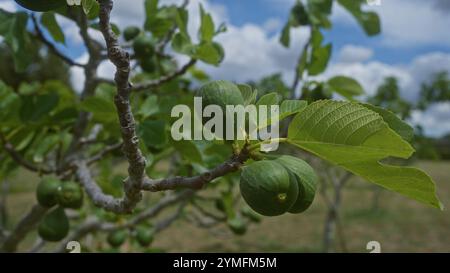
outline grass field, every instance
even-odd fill
[[[382,191],[378,209],[372,210],[372,203],[374,192],[373,187],[368,183],[353,178],[344,190],[341,215],[342,219],[342,237],[346,247],[345,251],[354,252],[367,252],[366,247],[367,242],[374,240],[380,242],[382,252],[450,252],[450,214],[448,210],[441,211],[430,208],[391,192]],[[322,248],[322,237],[324,221],[326,212],[323,200],[318,196],[313,205],[306,213],[299,215],[293,215],[287,214],[279,217],[269,218],[264,218],[261,224],[250,226],[246,235],[239,237],[231,235],[226,226],[218,226],[213,229],[200,229],[185,221],[178,221],[158,235],[153,245],[155,249],[171,252],[320,252]],[[421,162],[417,165],[425,170],[433,177],[437,184],[439,197],[446,207],[450,206],[450,162]],[[14,193],[8,197],[8,206],[12,215],[12,222],[16,222],[20,214],[28,210],[34,200],[34,192],[25,192],[24,180],[33,183],[33,178],[23,174],[21,186],[17,180],[12,188]],[[342,252],[341,243],[337,240],[336,252]],[[29,238],[25,246],[33,242],[33,238]]]

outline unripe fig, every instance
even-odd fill
[[[130,26],[125,29],[123,33],[123,36],[126,41],[130,41],[134,39],[139,35],[141,31],[138,27],[134,26]]]
[[[134,40],[133,44],[133,48],[136,55],[140,58],[150,57],[153,55],[154,51],[154,42],[152,38],[148,36],[144,35],[140,35]]]
[[[306,162],[298,158],[292,156],[284,155],[275,160],[293,174],[298,185],[299,191],[297,199],[293,206],[287,212],[294,213],[301,213],[310,207],[314,199],[317,186],[317,176],[315,172],[311,166]]]
[[[117,248],[119,247],[126,241],[128,234],[127,230],[116,230],[118,231],[114,231],[108,234],[107,239],[107,241],[111,247]]]
[[[204,108],[210,105],[217,105],[222,109],[223,113],[223,119],[222,123],[224,127],[223,135],[217,137],[221,138],[226,139],[227,134],[226,133],[227,119],[233,119],[234,117],[231,112],[227,111],[226,106],[244,105],[244,100],[241,92],[237,86],[231,82],[227,81],[219,80],[221,81],[213,81],[206,84],[201,87],[198,91],[196,95],[202,97],[203,108]],[[233,130],[234,140],[237,139],[237,134],[246,128],[243,128],[238,130],[237,127],[238,122],[234,122],[234,126]],[[203,123],[204,125],[211,118],[202,117]],[[230,141],[232,139],[227,139]]]
[[[41,238],[46,241],[55,242],[59,241],[66,237],[69,231],[70,226],[69,225],[69,221],[67,217],[63,208],[61,207],[57,207],[44,216],[38,227],[38,233]]]
[[[57,196],[58,190],[61,186],[61,181],[55,178],[47,177],[42,180],[39,184],[36,191],[36,196],[38,203],[42,206],[47,207],[51,207],[57,204]]]
[[[298,193],[298,185],[296,181],[288,171],[280,164],[274,161],[266,160],[255,162],[243,168],[240,179],[240,188],[242,196],[249,206],[258,213],[267,216],[275,216],[282,215],[290,209],[297,199]]]
[[[153,241],[154,237],[154,230],[151,228],[143,226],[140,226],[136,228],[136,238],[140,246],[144,247],[148,247]]]
[[[205,107],[209,105],[217,105],[221,107],[225,111],[227,105],[244,105],[244,100],[241,93],[239,89],[236,85],[228,81],[221,80],[210,82],[204,85],[198,90],[197,95],[202,97],[203,105]]]
[[[157,65],[154,59],[149,57],[145,58],[142,58],[139,63],[143,71],[147,72],[148,73],[153,73],[156,71],[157,67]]]
[[[59,188],[57,194],[57,200],[59,205],[65,208],[80,209],[83,203],[83,191],[79,184],[75,182],[71,181],[67,181],[62,183],[62,184]]]

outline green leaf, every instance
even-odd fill
[[[267,106],[266,112],[265,116],[260,117],[260,111],[262,110],[258,110],[258,116],[257,123],[258,127],[257,129],[259,130],[268,126],[273,122],[275,118],[272,118],[271,106],[274,105],[278,105],[279,101],[279,97],[277,93],[273,92],[267,94],[263,96],[257,101],[256,105],[257,107],[263,105]],[[249,122],[257,122],[252,120]]]
[[[283,28],[280,38],[280,41],[283,46],[287,48],[290,44],[290,29],[291,27],[289,23],[287,23]]]
[[[405,122],[398,117],[397,115],[390,111],[383,108],[379,107],[369,104],[361,104],[365,107],[373,111],[378,113],[389,126],[392,129],[398,134],[405,140],[409,142],[413,139],[414,135],[414,128],[413,128]]]
[[[244,99],[244,105],[246,106],[255,103],[257,96],[257,92],[256,88],[254,91],[253,89],[250,85],[244,84],[239,84],[237,85],[241,92],[242,96]]]
[[[281,120],[289,116],[297,113],[304,109],[307,105],[307,102],[303,100],[285,100],[281,103],[280,110],[280,117],[279,119]]]
[[[59,100],[59,96],[55,93],[49,93],[51,94],[37,95],[30,95],[22,97],[22,103],[20,111],[20,117],[23,122],[38,122],[46,116],[48,117],[51,111],[57,107]]]
[[[199,31],[199,36],[201,41],[206,42],[211,42],[213,37],[214,37],[215,31],[215,26],[212,18],[211,15],[205,12],[203,6],[199,3],[200,9],[200,15],[201,23]]]
[[[191,55],[193,54],[194,48],[189,37],[181,32],[178,33],[173,36],[172,41],[172,42],[171,46],[174,51],[182,54]]]
[[[177,25],[181,33],[189,38],[189,35],[187,29],[188,20],[189,16],[187,10],[180,8],[177,9],[176,17],[175,17]]]
[[[316,47],[314,47],[312,52],[311,59],[311,60],[308,66],[308,71],[311,76],[314,76],[319,74],[323,72],[327,68],[329,60],[330,60],[332,49],[332,45],[331,43],[321,47],[322,46]]]
[[[156,37],[160,38],[165,36],[177,23],[177,17],[178,9],[174,6],[170,6],[168,7],[162,7],[157,10],[156,15],[150,15],[147,13],[146,21],[144,27],[144,28],[152,33]],[[147,12],[154,12],[153,8],[149,8]]]
[[[279,122],[288,117],[289,116],[293,115],[301,111],[307,106],[307,102],[302,100],[286,100],[281,103],[278,120]],[[271,125],[274,120],[271,117],[270,109],[268,109],[268,112],[267,119],[260,122],[258,128],[259,130],[268,126]]]
[[[201,43],[201,44],[197,46],[194,48],[194,52],[191,56],[204,62],[209,64],[216,65],[216,66],[224,59],[223,50],[219,44],[215,43]]]
[[[161,120],[146,120],[139,125],[138,130],[139,135],[147,147],[154,148],[158,149],[163,147],[167,144],[168,138],[167,139],[166,125],[165,121]]]
[[[332,7],[333,1],[331,0],[308,0],[308,5],[311,9],[315,10],[319,10],[322,14],[323,13],[327,15],[330,15],[332,11]]]
[[[60,139],[59,135],[54,134],[49,136],[48,135],[43,138],[42,140],[37,143],[35,142],[36,143],[36,147],[32,150],[33,156],[33,161],[37,163],[42,163],[44,160],[46,155],[58,144]]]
[[[90,10],[93,8],[95,0],[82,0],[82,7],[85,14],[89,14]]]
[[[1,9],[0,10],[0,36],[3,36],[6,43],[11,49],[13,53],[14,64],[16,71],[20,72],[24,72],[29,65],[32,59],[29,52],[26,48],[29,46],[30,38],[27,30],[28,14],[24,12],[13,13],[9,13]]]
[[[337,76],[332,78],[327,82],[331,89],[346,98],[350,100],[352,100],[354,96],[358,96],[364,94],[364,91],[362,87],[357,81],[352,78],[343,76]]]
[[[272,105],[277,105],[279,101],[279,99],[278,95],[276,92],[272,92],[263,96],[257,101],[256,106],[265,105],[269,106]]]
[[[298,1],[297,2],[291,10],[290,16],[289,19],[289,24],[294,27],[303,26],[307,25],[310,23],[308,13],[305,8],[302,2]]]
[[[191,141],[173,141],[172,143],[175,148],[187,161],[197,163],[202,163],[202,156],[199,150],[195,144]]]
[[[19,115],[19,111],[21,103],[20,97],[9,87],[0,80],[0,124],[3,126],[16,125],[20,125]]]
[[[41,18],[41,22],[46,28],[49,32],[55,41],[61,43],[65,43],[65,36],[57,21],[56,20],[55,13],[53,12],[44,12]]]
[[[310,105],[297,115],[289,126],[288,137],[289,143],[295,145],[374,183],[423,203],[438,208],[443,208],[436,194],[435,185],[431,178],[419,169],[387,165],[378,161],[390,157],[409,158],[414,151],[410,144],[404,140],[390,128],[380,115],[357,103],[322,100]]]
[[[217,34],[223,33],[227,31],[227,26],[225,22],[223,22],[218,26],[217,30],[216,30],[214,35],[219,35]]]
[[[89,97],[82,101],[80,105],[80,109],[84,111],[92,113],[94,117],[97,121],[106,123],[117,120],[116,108],[112,101],[102,97],[96,96],[92,97]]]
[[[145,6],[146,16],[147,18],[151,18],[155,16],[156,16],[158,9],[158,0],[145,0]]]
[[[93,0],[93,4],[89,10],[87,14],[87,18],[90,20],[94,20],[98,18],[100,9],[100,6],[98,2],[94,0]],[[115,27],[113,26],[116,24],[112,24],[113,27],[113,31],[118,35],[116,31],[117,30],[114,30]]]
[[[156,95],[150,95],[150,96],[146,98],[146,99],[142,104],[139,109],[138,114],[140,115],[145,119],[159,112],[159,107]]]
[[[359,21],[365,31],[367,35],[372,36],[379,34],[381,31],[381,25],[379,16],[374,12],[366,12],[368,13],[364,13],[360,16]]]
[[[362,5],[365,1],[357,0],[338,0],[338,3],[351,13],[362,27],[365,31],[367,35],[372,36],[379,34],[381,31],[381,25],[379,17],[376,13],[372,12],[366,12],[362,11]]]

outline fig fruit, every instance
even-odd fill
[[[61,240],[66,237],[69,231],[70,226],[69,225],[69,221],[67,217],[63,208],[61,207],[57,207],[44,216],[38,227],[38,233],[41,238],[46,241],[53,242],[57,242]]]
[[[299,213],[303,212],[310,207],[313,202],[315,195],[317,187],[317,181],[318,179],[316,174],[312,167],[306,162],[301,159],[292,156],[284,155],[274,160],[279,163],[294,175],[296,181],[297,181],[299,190],[297,199],[293,206],[287,212],[294,213]]]
[[[79,184],[75,182],[71,181],[67,181],[62,183],[57,192],[57,201],[59,205],[65,208],[80,209],[83,203],[83,191]]]
[[[61,186],[61,181],[55,178],[47,177],[42,180],[38,185],[36,192],[36,197],[39,204],[44,207],[51,207],[57,204],[57,196],[58,190]]]
[[[116,230],[118,231],[114,231],[108,234],[107,239],[108,244],[112,247],[117,248],[121,246],[126,240],[128,235],[128,232],[125,230]]]
[[[146,35],[140,35],[134,40],[133,44],[133,48],[136,55],[137,56],[142,59],[153,56],[154,50],[154,42],[152,38]]]
[[[262,215],[267,216],[276,216],[284,214],[286,212],[293,206],[297,199],[298,195],[298,184],[294,176],[287,171],[282,165],[274,161],[266,160],[255,162],[243,168],[240,179],[240,187],[241,193],[245,201],[253,210]]]
[[[139,35],[141,31],[138,27],[134,26],[130,26],[125,29],[123,33],[123,36],[126,41],[130,41],[134,39]]]
[[[136,239],[140,246],[144,247],[148,247],[153,241],[154,237],[154,233],[153,229],[148,227],[141,226],[136,228]]]

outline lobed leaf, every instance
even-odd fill
[[[296,116],[290,125],[288,133],[288,142],[293,144],[370,181],[381,186],[437,208],[443,208],[437,196],[434,182],[428,175],[416,168],[391,166],[378,162],[388,157],[409,158],[414,151],[410,144],[394,131],[387,124],[379,114],[357,103],[323,100],[311,104]]]

